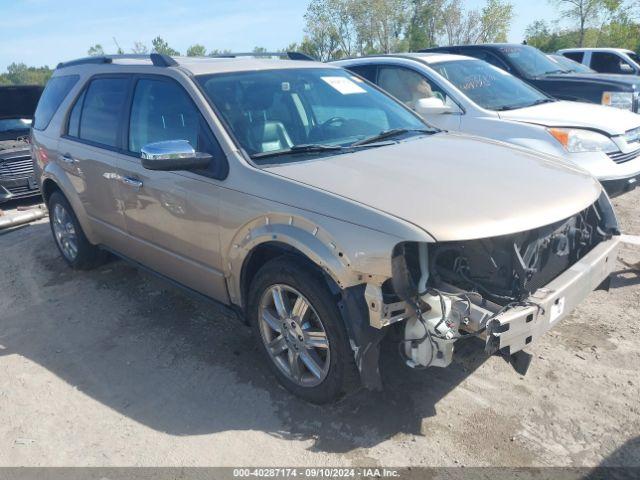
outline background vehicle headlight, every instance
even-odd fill
[[[601,104],[608,106],[616,108],[633,111],[634,97],[632,92],[603,92]]]
[[[588,152],[596,152],[601,151],[607,153],[615,152],[619,149],[612,140],[603,134],[588,130],[560,128],[551,128],[547,130],[554,138],[564,146],[567,151],[571,153]]]

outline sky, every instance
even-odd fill
[[[176,50],[185,53],[188,46],[199,42],[209,49],[240,51],[250,51],[256,46],[263,46],[270,50],[283,48],[302,38],[304,26],[303,16],[309,0],[87,0],[83,1],[61,0],[0,0],[0,71],[4,71],[11,62],[22,62],[32,66],[55,66],[58,62],[85,56],[89,46],[100,43],[108,54],[117,50],[115,41],[127,52],[137,40],[150,46],[152,38],[160,35]],[[558,14],[547,0],[512,0],[516,14],[509,37],[510,41],[521,43],[526,26],[536,19],[552,20]],[[468,9],[484,5],[485,0],[465,0]]]

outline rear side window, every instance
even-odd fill
[[[562,54],[562,55],[570,59],[579,63],[582,63],[584,56],[584,52],[566,52]]]
[[[94,143],[111,147],[118,147],[118,138],[122,127],[121,120],[127,98],[130,79],[124,78],[100,78],[92,80],[83,97],[80,98],[70,116],[70,129],[76,122],[74,114],[78,103],[82,103],[79,121],[78,138]]]
[[[33,128],[37,130],[42,130],[46,129],[58,108],[64,99],[79,79],[79,75],[69,75],[65,76],[58,76],[51,79],[47,84],[37,106],[34,117]]]

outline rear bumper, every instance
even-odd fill
[[[505,353],[512,354],[523,349],[556,325],[572,312],[575,307],[582,302],[585,297],[607,279],[615,267],[621,237],[617,236],[599,244],[588,254],[543,288],[537,290],[528,300],[537,306],[515,307],[497,316],[487,324],[487,351],[492,352],[505,349]]]
[[[605,180],[601,180],[601,183],[609,196],[611,198],[621,195],[630,191],[634,190],[640,182],[640,174],[625,178]]]

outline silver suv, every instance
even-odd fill
[[[553,158],[490,140],[439,131],[373,85],[341,68],[309,61],[244,58],[173,58],[154,54],[149,57],[92,57],[59,65],[36,110],[32,139],[37,176],[48,206],[54,239],[63,257],[72,268],[85,269],[99,265],[110,251],[211,299],[230,305],[251,324],[265,359],[283,386],[313,403],[331,401],[359,381],[369,388],[382,388],[378,367],[380,342],[393,329],[403,358],[410,367],[447,366],[452,362],[455,343],[471,336],[485,339],[487,352],[510,355],[516,365],[528,364],[521,350],[567,315],[614,267],[620,235],[610,202],[597,181],[581,169]]]

